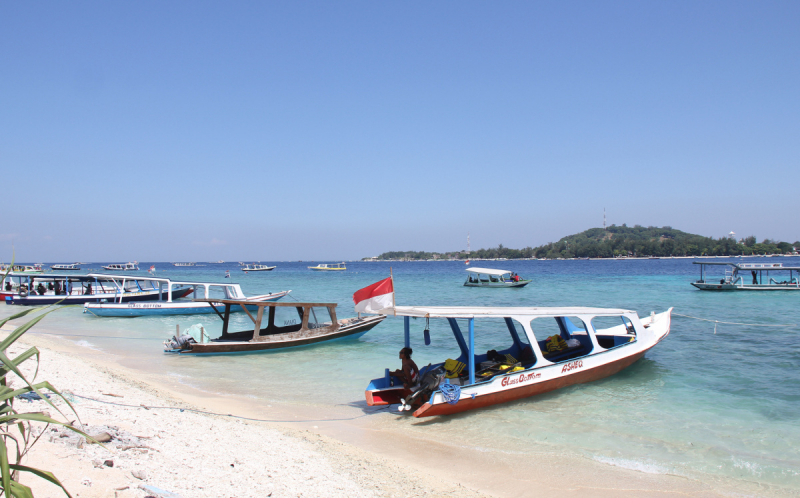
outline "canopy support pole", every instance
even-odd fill
[[[405,315],[404,320],[404,343],[406,348],[410,347],[410,317]]]
[[[469,378],[470,385],[475,384],[475,360],[474,327],[474,318],[469,318],[468,324],[469,334],[469,342],[468,346],[469,350],[468,360]]]

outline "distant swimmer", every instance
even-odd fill
[[[230,274],[229,270],[226,270],[226,273],[224,278],[230,278]]]

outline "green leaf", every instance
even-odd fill
[[[0,437],[0,478],[2,482],[3,489],[8,497],[8,492],[11,488],[11,471],[9,466],[7,450],[4,437]]]
[[[51,472],[38,469],[31,467],[20,465],[15,464],[11,464],[10,467],[14,470],[32,473],[33,474],[54,484],[60,487],[64,491],[67,496],[71,498],[71,496],[69,493],[59,480]]]

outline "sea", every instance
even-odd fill
[[[679,475],[708,482],[740,483],[768,494],[800,494],[800,292],[712,292],[696,290],[690,283],[699,278],[699,267],[690,259],[628,259],[622,260],[475,261],[472,265],[513,271],[533,282],[523,289],[464,287],[466,264],[453,261],[389,262],[348,262],[346,272],[314,272],[307,268],[319,262],[261,262],[277,267],[273,271],[244,273],[238,263],[199,263],[187,268],[159,262],[139,262],[142,269],[155,265],[155,276],[183,280],[239,283],[247,296],[291,289],[289,301],[338,303],[338,318],[354,317],[352,294],[359,289],[393,274],[397,305],[524,306],[586,306],[630,309],[644,316],[674,307],[671,334],[631,367],[612,377],[511,403],[439,419],[432,424],[395,413],[381,412],[381,424],[417,437],[478,449],[499,447],[512,454],[551,451],[647,473]],[[128,368],[157,373],[193,389],[249,399],[262,404],[301,405],[318,413],[365,414],[364,390],[370,379],[382,377],[386,368],[400,368],[397,352],[403,345],[403,319],[391,317],[360,338],[276,352],[205,357],[176,356],[163,353],[162,341],[197,323],[214,337],[222,328],[217,315],[122,318],[99,318],[74,307],[53,312],[38,327],[82,347],[107,352]],[[423,344],[424,320],[411,320],[413,358],[420,367],[459,355],[446,321],[430,320],[431,345]],[[701,261],[774,263],[800,267],[800,257],[722,258]],[[498,329],[477,337],[478,348],[499,349],[508,345],[508,333]],[[252,322],[240,312],[230,328],[244,331]],[[20,310],[16,306],[1,306],[0,317]],[[101,263],[91,263],[83,269],[101,271]],[[723,277],[721,267],[706,279]]]

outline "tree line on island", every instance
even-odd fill
[[[688,233],[669,227],[645,227],[638,225],[631,227],[624,224],[620,226],[612,225],[606,228],[593,228],[541,246],[518,249],[507,248],[501,244],[495,248],[473,250],[469,254],[465,251],[448,252],[444,253],[420,251],[396,251],[386,252],[374,258],[364,258],[364,260],[424,260],[441,259],[445,260],[488,259],[542,259],[641,257],[719,256],[793,254],[800,245],[800,240],[793,244],[767,239],[758,242],[754,235],[737,240],[731,237],[712,238]]]

